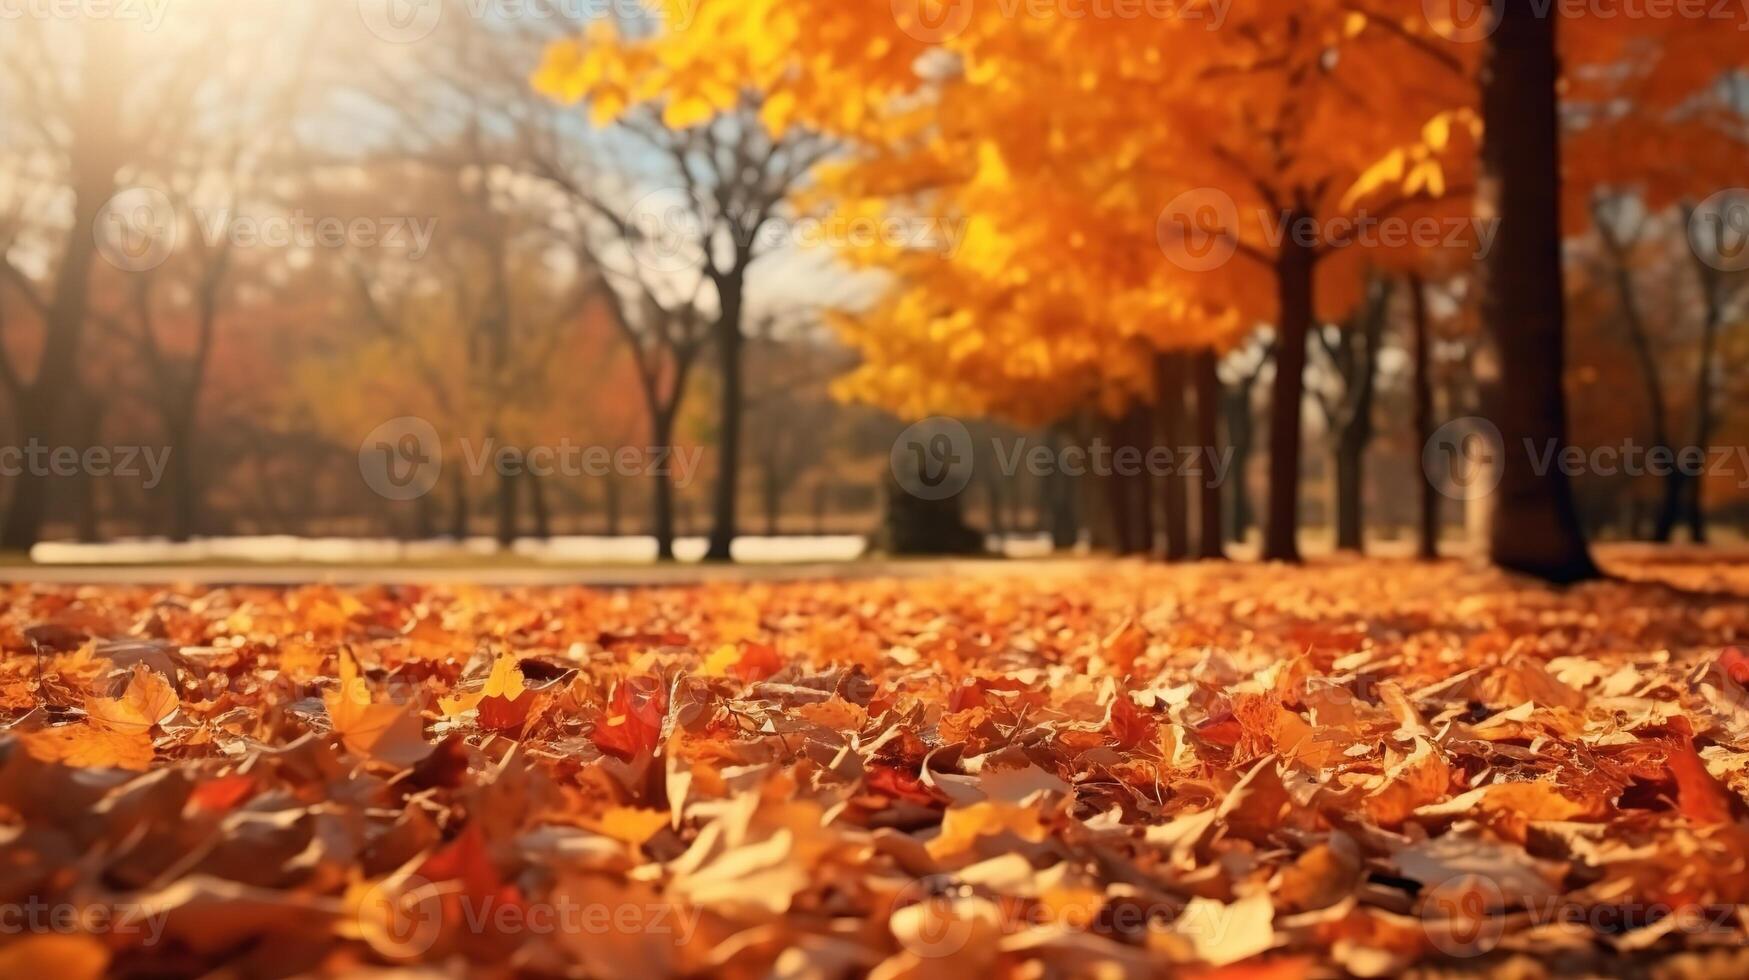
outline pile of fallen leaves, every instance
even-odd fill
[[[972,578],[635,590],[336,587],[200,589],[5,587],[0,623],[0,977],[341,975],[417,965],[429,975],[842,977],[1119,976],[1288,977],[1572,973],[1745,976],[1749,877],[1749,694],[1749,605],[1737,597],[1615,581],[1560,593],[1463,567],[1351,562],[1309,568],[1075,566]]]

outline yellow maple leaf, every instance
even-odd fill
[[[701,665],[700,672],[706,676],[727,676],[731,668],[738,663],[741,656],[740,648],[733,644],[722,644]]]
[[[140,663],[135,665],[126,688],[120,698],[95,697],[87,699],[86,710],[92,722],[118,732],[147,732],[177,710],[180,704],[177,694],[161,674]]]
[[[403,767],[416,763],[432,751],[433,746],[424,739],[421,721],[411,704],[373,703],[351,651],[343,651],[340,656],[340,690],[323,695],[323,699],[335,732],[340,735],[347,749],[358,754]]]
[[[620,806],[610,808],[592,825],[594,829],[605,835],[635,846],[640,845],[662,829],[670,825],[671,815],[669,811]]]
[[[500,697],[510,701],[520,698],[526,691],[525,681],[516,656],[509,653],[502,653],[496,660],[483,688],[477,692],[460,694],[439,698],[439,704],[446,715],[453,717],[474,709],[487,697]]]
[[[153,742],[144,728],[129,731],[117,730],[86,722],[82,722],[24,733],[20,738],[27,752],[37,760],[84,768],[117,768],[141,771],[149,769],[154,756]]]
[[[939,860],[965,851],[980,837],[1009,831],[1028,841],[1042,841],[1047,833],[1034,809],[1003,802],[985,802],[963,807],[950,808],[944,813],[939,835],[925,845],[931,856]]]

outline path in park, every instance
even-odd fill
[[[294,585],[316,583],[355,585],[384,584],[471,584],[502,587],[579,586],[604,587],[656,587],[728,582],[850,581],[889,578],[943,578],[1033,576],[1043,583],[1078,576],[1115,561],[1142,563],[1148,559],[1089,556],[1060,556],[1036,558],[942,559],[867,558],[843,561],[775,561],[726,564],[687,562],[662,565],[651,563],[553,564],[490,556],[471,561],[389,563],[381,562],[326,563],[304,562],[125,563],[72,565],[0,563],[0,583],[120,585]],[[1611,573],[1627,578],[1659,580],[1690,589],[1749,592],[1749,548],[1739,544],[1710,548],[1614,543],[1596,546],[1597,555]],[[1323,546],[1304,549],[1313,563],[1373,560],[1405,562],[1411,557],[1407,545],[1394,541],[1369,544],[1368,558],[1333,555]],[[1229,555],[1240,562],[1254,558],[1255,547],[1231,545]],[[1447,558],[1459,558],[1463,549],[1448,546]]]
[[[676,586],[718,582],[766,582],[867,579],[901,577],[948,577],[1029,574],[1049,575],[1070,574],[1093,560],[1072,558],[1046,561],[964,560],[888,560],[795,564],[693,564],[574,567],[481,565],[476,566],[259,564],[50,566],[21,564],[0,567],[0,582],[112,585],[133,584],[245,585],[348,584],[474,584],[506,587],[579,585],[600,587]]]

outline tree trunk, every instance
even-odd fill
[[[986,506],[986,532],[997,539],[997,551],[1000,552],[1009,535],[1009,528],[1005,521],[1002,488],[994,466],[979,467],[981,474],[981,481],[984,485]]]
[[[617,537],[622,535],[621,487],[617,479],[610,475],[603,482],[604,532],[611,537]]]
[[[718,352],[720,373],[719,438],[719,469],[713,504],[713,522],[709,537],[706,560],[732,561],[732,544],[737,532],[737,504],[743,405],[742,349],[743,341],[741,330],[742,284],[733,276],[719,280],[720,310],[716,330],[716,347]]]
[[[1424,284],[1419,276],[1411,276],[1409,280],[1413,337],[1412,350],[1413,363],[1412,370],[1414,445],[1424,451],[1432,440],[1434,415],[1431,370],[1431,336]],[[1413,463],[1417,467],[1416,480],[1419,491],[1417,558],[1428,561],[1439,558],[1440,509],[1438,489],[1427,475],[1421,471],[1421,453],[1415,453]]]
[[[1228,440],[1232,453],[1232,468],[1229,480],[1230,538],[1233,542],[1242,544],[1246,542],[1255,523],[1247,481],[1254,440],[1254,414],[1251,401],[1252,393],[1250,384],[1244,384],[1237,387],[1223,399]]]
[[[1267,521],[1262,558],[1267,561],[1298,562],[1300,558],[1297,540],[1301,447],[1302,408],[1308,339],[1314,314],[1313,299],[1314,253],[1289,235],[1283,239],[1277,265],[1279,309],[1275,375],[1270,426],[1270,462]],[[1297,211],[1289,217],[1287,227],[1293,228],[1308,217]]]
[[[673,481],[668,467],[652,468],[652,530],[657,546],[657,561],[669,562],[674,560],[674,543],[676,535],[676,519]],[[653,437],[658,446],[672,445],[674,418],[673,412],[655,411],[652,416]],[[610,513],[614,513],[617,525],[618,494],[613,494],[610,505]]]
[[[1364,444],[1351,427],[1337,439],[1335,451],[1332,455],[1336,493],[1335,522],[1335,548],[1340,551],[1362,553],[1363,547]]]
[[[541,477],[531,472],[523,475],[527,486],[533,524],[533,535],[537,540],[546,541],[551,538],[551,522],[544,482]]]
[[[102,479],[90,472],[82,472],[76,481],[75,526],[77,538],[81,543],[94,543],[102,539],[100,523],[101,505],[99,492]],[[106,405],[103,400],[85,395],[78,414],[78,444],[82,450],[96,446],[100,441]]]
[[[1478,213],[1500,218],[1499,234],[1483,265],[1481,313],[1499,353],[1501,373],[1491,417],[1502,436],[1500,475],[1490,527],[1490,557],[1499,566],[1554,582],[1571,583],[1598,575],[1576,516],[1570,483],[1558,466],[1536,473],[1530,452],[1561,452],[1567,436],[1564,378],[1564,302],[1561,245],[1559,127],[1557,91],[1556,17],[1539,16],[1537,0],[1500,0],[1494,5],[1499,25],[1487,41],[1482,74],[1484,136]]]
[[[1378,354],[1383,342],[1383,333],[1390,309],[1391,281],[1375,278],[1368,283],[1366,302],[1343,328],[1333,333],[1324,330],[1316,334],[1344,388],[1340,400],[1333,402],[1319,394],[1328,429],[1332,481],[1334,486],[1334,543],[1337,550],[1356,553],[1364,551],[1365,513],[1365,456],[1374,434],[1372,414],[1377,384]]]
[[[966,524],[962,509],[966,494],[962,492],[942,499],[924,499],[905,490],[889,467],[884,485],[881,523],[873,544],[875,550],[891,555],[976,555],[985,553],[986,535]]]
[[[1217,370],[1219,357],[1212,348],[1204,348],[1195,353],[1193,363],[1196,417],[1196,437],[1201,473],[1198,482],[1198,519],[1199,525],[1197,557],[1202,560],[1219,560],[1225,558],[1221,501],[1221,483],[1217,472],[1220,456],[1218,428],[1221,408],[1221,386]]]
[[[1054,551],[1067,551],[1079,544],[1079,527],[1076,509],[1076,483],[1058,467],[1053,467],[1045,477],[1046,482],[1042,490],[1043,504]],[[1054,458],[1059,458],[1063,442],[1063,432],[1053,427],[1049,434],[1049,446]]]
[[[115,20],[86,25],[88,42],[80,71],[80,105],[69,121],[72,140],[68,153],[72,174],[72,220],[57,264],[55,285],[44,322],[44,338],[34,381],[15,392],[18,445],[57,446],[59,413],[66,394],[78,390],[78,368],[89,297],[89,283],[96,254],[95,230],[101,210],[115,192],[116,161],[114,143],[128,66],[124,57],[125,27]],[[52,488],[52,475],[27,468],[16,479],[0,537],[0,551],[29,551],[39,540]]]
[[[200,491],[191,448],[192,425],[180,423],[169,429],[170,439],[169,469],[171,494],[170,507],[171,513],[170,540],[181,543],[191,540],[198,532],[198,516]]]
[[[1126,486],[1126,496],[1132,517],[1135,538],[1131,544],[1132,554],[1150,554],[1156,546],[1155,506],[1153,481],[1143,467],[1137,466],[1126,476],[1120,477]],[[1153,420],[1146,406],[1137,405],[1128,415],[1125,427],[1124,446],[1134,451],[1129,455],[1132,463],[1152,445]]]
[[[452,480],[453,494],[450,528],[450,536],[457,541],[464,541],[469,536],[470,506],[466,476],[458,467]]]
[[[1631,348],[1647,399],[1647,415],[1652,450],[1671,453],[1671,445],[1668,403],[1655,352],[1640,307],[1630,265],[1629,244],[1617,239],[1601,204],[1594,206],[1594,223],[1611,261],[1611,270]],[[1662,544],[1669,541],[1679,520],[1684,494],[1681,471],[1674,469],[1664,480],[1662,503],[1652,531],[1651,539]]]
[[[1136,538],[1133,515],[1129,505],[1127,483],[1114,474],[1103,476],[1106,493],[1106,514],[1112,537],[1112,549],[1116,555],[1129,555],[1135,552],[1134,542]]]
[[[1696,534],[1698,503],[1698,482],[1678,464],[1664,477],[1664,490],[1657,523],[1654,529],[1653,540],[1662,543],[1667,543],[1673,539],[1676,527],[1686,521],[1692,539],[1698,542],[1704,541],[1704,528]]]
[[[772,462],[766,468],[763,476],[765,531],[766,536],[775,537],[779,535],[783,493],[782,484],[776,463]]]
[[[512,546],[519,535],[518,498],[517,490],[521,479],[520,475],[507,470],[499,474],[496,498],[497,505],[496,538],[499,546],[506,549]]]
[[[1724,313],[1719,271],[1713,267],[1696,250],[1690,249],[1690,256],[1699,277],[1703,301],[1703,327],[1700,357],[1695,380],[1693,444],[1704,449],[1711,444],[1715,421],[1714,391],[1718,374],[1716,367],[1718,336],[1724,321]],[[1691,539],[1695,544],[1705,543],[1707,537],[1700,479],[1684,474],[1686,493],[1683,501]],[[1693,208],[1684,208],[1684,227],[1693,227]],[[1722,226],[1717,233],[1723,234]]]
[[[412,536],[415,540],[428,540],[436,535],[436,516],[434,512],[434,498],[428,493],[416,498],[414,505]]]
[[[1152,505],[1149,480],[1136,474],[1122,472],[1116,464],[1117,454],[1126,448],[1139,445],[1138,424],[1144,433],[1149,426],[1145,409],[1138,406],[1110,424],[1108,430],[1113,452],[1113,471],[1104,475],[1115,548],[1119,555],[1134,555],[1151,551],[1153,538]]]
[[[1164,558],[1168,561],[1184,561],[1193,553],[1188,538],[1188,461],[1183,452],[1187,444],[1185,418],[1186,371],[1184,355],[1176,352],[1156,355],[1155,369],[1156,391],[1156,445],[1166,449],[1172,461],[1171,469],[1163,475],[1165,538]],[[1149,473],[1145,478],[1152,482],[1155,474]]]

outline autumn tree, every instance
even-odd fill
[[[1369,286],[1366,302],[1351,315],[1351,322],[1338,327],[1325,327],[1313,333],[1326,358],[1335,391],[1314,387],[1313,392],[1323,413],[1334,473],[1335,523],[1335,546],[1340,551],[1361,552],[1364,544],[1365,463],[1367,450],[1375,433],[1373,413],[1377,395],[1381,355],[1393,291],[1390,279],[1375,278]]]
[[[744,355],[749,276],[755,262],[773,249],[770,231],[786,218],[785,200],[832,147],[831,141],[792,114],[794,98],[752,57],[722,56],[709,39],[726,5],[709,3],[686,30],[661,29],[653,36],[635,36],[614,21],[595,24],[584,37],[553,44],[535,79],[539,90],[568,103],[585,102],[595,124],[613,127],[642,143],[654,170],[643,181],[660,200],[658,237],[669,251],[690,257],[692,267],[675,273],[709,287],[711,339],[717,365],[719,404],[717,416],[718,464],[707,559],[729,561],[738,523],[745,403]],[[638,211],[626,209],[620,221],[638,221]]]
[[[748,426],[752,445],[751,462],[759,480],[764,535],[780,535],[785,503],[806,472],[816,468],[842,433],[830,424],[829,382],[845,369],[845,352],[822,336],[812,317],[761,316],[750,333],[749,372],[763,380],[759,390],[749,397]],[[810,425],[795,424],[801,418],[811,419]]]
[[[1405,283],[1409,306],[1411,366],[1412,418],[1413,446],[1425,449],[1431,441],[1435,430],[1432,371],[1433,367],[1433,334],[1428,302],[1428,285],[1421,275],[1411,273]],[[1439,558],[1441,532],[1439,490],[1425,474],[1417,474],[1415,480],[1418,489],[1416,543],[1416,557],[1424,562]]]
[[[873,149],[851,163],[863,195],[887,194],[913,209],[924,191],[929,212],[988,217],[1005,237],[1040,247],[1012,249],[1032,290],[1053,264],[1079,263],[1123,317],[1110,325],[1117,333],[1150,337],[1158,350],[1194,349],[1193,333],[1173,335],[1174,310],[1201,304],[1245,323],[1272,322],[1280,339],[1272,424],[1272,486],[1267,557],[1294,559],[1306,345],[1316,323],[1337,318],[1359,298],[1359,260],[1325,231],[1332,222],[1461,198],[1461,181],[1464,87],[1457,76],[1430,71],[1427,83],[1410,88],[1392,81],[1440,56],[1424,27],[1418,35],[1337,2],[1265,11],[1231,11],[1241,22],[1208,29],[1215,10],[1194,3],[1170,17],[1126,19],[972,10],[953,31],[931,30],[927,23],[811,4],[704,17],[716,42],[776,64],[787,43],[812,92],[837,94],[880,122]],[[1353,192],[1383,156],[1420,133],[1451,136],[1449,161],[1436,152],[1397,159],[1395,177]],[[1212,243],[1238,259],[1204,264],[1190,254]],[[1107,271],[1106,253],[1137,250]],[[1152,360],[1112,372],[1152,373]],[[1011,192],[1006,202],[985,192],[1001,183]],[[1154,96],[1142,101],[1123,94],[1142,90]],[[1159,262],[1160,246],[1178,262]]]
[[[1621,330],[1629,344],[1643,395],[1651,444],[1667,453],[1705,446],[1714,421],[1719,288],[1732,268],[1730,238],[1742,235],[1741,202],[1721,190],[1735,185],[1749,157],[1741,126],[1745,99],[1742,81],[1710,30],[1677,21],[1631,39],[1599,36],[1596,24],[1575,22],[1582,43],[1593,48],[1612,40],[1613,71],[1582,73],[1567,94],[1574,162],[1564,169],[1565,207],[1590,220],[1586,245],[1594,241],[1616,298]],[[1666,542],[1679,524],[1687,523],[1696,541],[1704,537],[1698,486],[1688,467],[1674,467],[1665,476],[1651,537]],[[1667,299],[1664,311],[1649,308],[1647,277],[1692,279],[1697,301],[1681,309]],[[1681,383],[1670,380],[1677,362],[1688,359],[1685,339],[1695,337],[1692,369]],[[1680,413],[1687,400],[1692,423],[1683,435]],[[1572,239],[1582,234],[1570,216],[1565,228]]]
[[[10,152],[44,155],[72,196],[71,221],[66,227],[40,229],[40,248],[55,255],[49,281],[42,284],[19,268],[17,229],[7,234],[5,261],[6,282],[39,316],[43,336],[34,377],[9,363],[3,373],[14,406],[18,442],[55,445],[63,402],[79,390],[77,372],[86,324],[91,274],[98,257],[94,233],[101,211],[116,191],[118,174],[129,144],[147,135],[123,131],[124,120],[142,121],[154,128],[172,124],[157,112],[126,112],[131,70],[141,62],[137,39],[118,21],[81,22],[76,36],[48,36],[58,26],[27,17],[10,24],[4,64],[9,78],[9,118],[38,120],[30,142],[7,147]],[[0,536],[0,548],[27,551],[38,541],[49,501],[47,475],[27,473],[17,476]],[[166,114],[185,105],[192,79],[167,79],[158,109]],[[54,56],[58,47],[71,44],[82,53],[69,84],[52,84],[69,76]],[[51,119],[66,119],[64,126],[49,126]]]
[[[1710,447],[1723,419],[1720,404],[1724,378],[1732,376],[1724,355],[1724,332],[1734,314],[1738,317],[1746,286],[1744,250],[1749,234],[1742,216],[1749,211],[1749,202],[1733,196],[1722,200],[1716,198],[1709,212],[1686,200],[1680,207],[1682,226],[1690,229],[1692,249],[1686,253],[1699,295],[1700,343],[1693,373],[1691,446]],[[1685,473],[1681,484],[1672,493],[1678,498],[1672,508],[1686,516],[1691,540],[1700,544],[1707,540],[1702,481]]]
[[[57,420],[81,394],[80,366],[90,346],[93,293],[98,276],[150,272],[171,257],[177,243],[203,234],[186,206],[178,212],[173,197],[189,205],[193,188],[222,197],[223,176],[257,165],[282,130],[275,126],[301,88],[313,21],[307,14],[248,2],[192,16],[183,11],[167,13],[162,24],[124,16],[71,19],[11,17],[4,42],[5,114],[31,123],[12,129],[3,151],[30,161],[32,182],[62,188],[71,204],[65,221],[39,220],[1,230],[3,287],[22,297],[42,327],[34,375],[8,363],[0,373],[15,406],[19,441],[55,445]],[[191,439],[209,342],[219,298],[222,260],[206,263],[193,313],[196,340],[179,356],[154,347],[163,397],[154,400],[177,471],[177,495],[198,506]],[[16,478],[0,541],[0,548],[27,549],[38,540],[47,511],[50,477],[28,471]],[[154,301],[140,295],[145,279],[134,280],[134,327]],[[185,510],[172,523],[185,534],[193,519]],[[136,328],[129,343],[148,343]]]
[[[556,392],[551,359],[572,341],[582,319],[599,298],[600,272],[569,230],[552,220],[553,198],[531,183],[536,169],[524,131],[551,108],[526,83],[550,34],[566,22],[539,19],[532,33],[516,23],[489,32],[463,17],[449,17],[416,44],[367,48],[348,77],[356,92],[396,120],[376,143],[359,153],[371,165],[417,174],[421,196],[406,202],[411,214],[434,222],[434,245],[429,255],[377,257],[412,261],[385,282],[357,275],[361,299],[373,291],[406,287],[445,304],[439,322],[461,332],[446,341],[456,346],[434,352],[442,362],[462,369],[462,376],[433,383],[448,385],[452,426],[510,454],[493,475],[495,538],[505,548],[523,533],[525,505],[537,535],[545,536],[548,486],[518,460],[538,430],[537,421]],[[466,485],[454,482],[456,531],[467,522]],[[395,330],[404,340],[424,327],[409,323]],[[388,318],[372,313],[371,320],[381,329]]]
[[[644,405],[652,444],[661,447],[678,446],[677,425],[694,371],[709,342],[708,324],[697,308],[695,295],[668,300],[636,268],[623,274],[633,285],[629,294],[621,291],[629,288],[604,280],[598,283],[596,295],[630,355]],[[652,471],[652,533],[656,540],[658,561],[673,561],[676,532],[674,482],[671,468],[663,467]],[[613,268],[591,252],[590,257],[600,271]]]
[[[277,220],[283,204],[270,198],[265,186],[292,158],[291,122],[299,117],[307,96],[314,32],[307,27],[279,57],[268,57],[268,47],[288,40],[280,31],[264,31],[261,25],[220,20],[227,30],[212,39],[251,54],[252,71],[235,79],[223,107],[203,106],[197,136],[168,149],[163,160],[132,160],[136,184],[155,200],[163,226],[144,231],[169,238],[151,241],[144,247],[165,249],[164,263],[103,270],[120,281],[120,302],[93,304],[92,317],[104,330],[103,340],[125,345],[145,368],[143,391],[159,420],[170,461],[168,536],[182,542],[201,532],[203,491],[199,424],[222,321],[237,315],[238,279],[266,279],[264,265],[282,260],[302,243],[252,241],[242,224]]]

